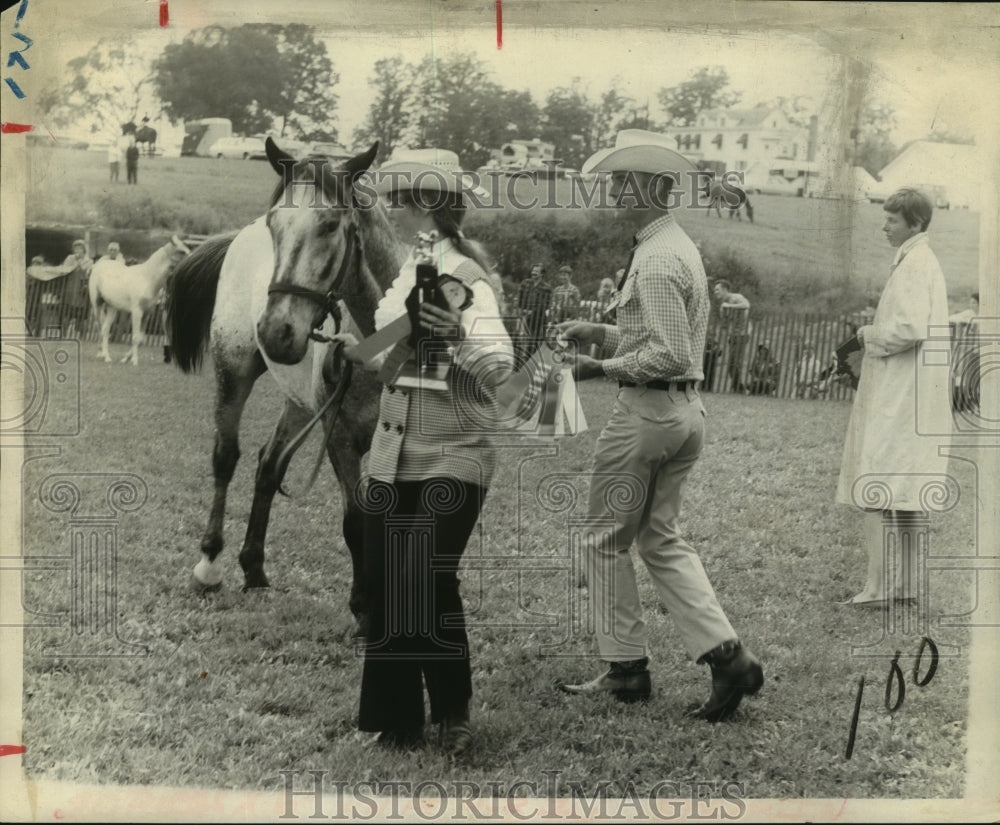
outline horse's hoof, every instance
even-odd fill
[[[222,589],[222,583],[220,582],[213,584],[207,584],[198,579],[199,578],[192,573],[190,580],[191,589],[201,595],[218,592]]]
[[[246,584],[241,588],[241,592],[245,594],[253,592],[260,592],[262,593],[270,591],[270,584],[266,582],[262,584]]]

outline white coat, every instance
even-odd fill
[[[927,338],[948,333],[948,306],[944,276],[924,232],[900,245],[892,273],[881,296],[872,324],[861,328],[864,350],[860,378],[848,426],[836,496],[837,502],[875,510],[924,511],[947,470],[947,458],[939,456],[939,448],[948,445],[952,426],[947,367],[925,356],[925,350],[942,348],[939,340],[929,344]]]

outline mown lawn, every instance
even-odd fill
[[[708,671],[686,659],[643,571],[639,574],[653,648],[654,698],[642,707],[563,695],[552,686],[558,678],[586,678],[598,671],[590,638],[573,627],[587,590],[576,588],[565,549],[573,505],[554,512],[539,503],[539,485],[558,472],[582,495],[594,442],[615,395],[610,383],[588,382],[581,393],[591,430],[553,445],[530,441],[506,449],[475,539],[463,560],[463,593],[470,612],[477,747],[467,760],[453,766],[432,747],[409,755],[380,749],[355,727],[360,669],[347,602],[350,566],[338,531],[340,502],[328,469],[305,498],[277,499],[267,546],[271,591],[243,594],[236,555],[249,509],[256,450],[271,429],[279,400],[268,378],[263,378],[244,415],[243,457],[231,489],[225,589],[204,598],[188,589],[210,498],[211,372],[187,378],[145,349],[142,367],[100,363],[88,342],[82,354],[82,433],[60,441],[62,454],[28,461],[24,468],[24,549],[26,556],[68,555],[68,516],[43,509],[37,495],[43,479],[54,473],[135,473],[148,485],[149,501],[135,513],[122,516],[118,532],[117,627],[120,639],[147,647],[147,656],[119,659],[54,657],[43,651],[47,642],[67,643],[71,594],[67,569],[25,573],[25,607],[59,617],[61,627],[25,630],[24,759],[29,777],[90,783],[281,790],[281,770],[327,770],[328,781],[501,781],[526,779],[545,789],[546,771],[561,771],[561,795],[575,781],[590,795],[603,779],[617,795],[630,783],[643,794],[661,780],[741,783],[748,798],[937,798],[963,795],[967,685],[967,631],[938,625],[938,618],[971,610],[968,573],[937,573],[930,584],[931,635],[938,644],[958,646],[926,688],[916,688],[909,676],[920,634],[882,636],[882,616],[836,605],[860,587],[864,565],[858,516],[832,503],[848,404],[708,394],[708,441],[687,493],[685,529],[702,556],[729,617],[765,665],[766,687],[729,723],[713,727],[683,718],[684,709],[708,691]],[[955,510],[932,521],[932,547],[963,555],[974,551],[972,471],[957,461],[952,470],[964,494]],[[908,683],[905,705],[891,716],[881,704],[885,681],[895,649]],[[301,490],[319,443],[314,435],[291,467],[288,489]],[[853,759],[844,758],[857,682],[867,678]],[[851,656],[850,647],[877,643],[870,656]],[[53,423],[68,418],[71,409],[49,408]]]

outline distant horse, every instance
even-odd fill
[[[146,148],[145,154],[148,156],[153,156],[155,152],[155,146],[157,138],[157,131],[153,128],[145,125],[136,129],[135,136],[135,140],[136,144],[145,144]]]
[[[123,310],[132,316],[132,349],[121,361],[132,360],[133,365],[138,365],[138,348],[145,340],[142,323],[144,314],[155,308],[160,293],[173,266],[185,255],[192,251],[174,235],[170,241],[154,253],[145,263],[129,266],[121,259],[102,258],[93,265],[88,285],[90,300],[101,329],[101,348],[99,354],[107,362],[112,361],[108,349],[110,332],[117,310]]]
[[[216,372],[215,441],[213,456],[215,495],[201,545],[202,557],[194,569],[194,585],[203,591],[220,588],[223,576],[218,557],[222,551],[226,493],[239,457],[238,431],[242,411],[258,377],[270,371],[287,397],[270,441],[259,453],[253,504],[239,560],[244,574],[244,590],[270,586],[264,571],[264,542],[273,500],[295,449],[285,449],[308,420],[342,385],[331,345],[322,340],[334,332],[343,305],[349,314],[344,326],[361,337],[373,334],[375,307],[400,267],[402,249],[380,203],[358,208],[353,185],[375,159],[378,145],[338,166],[321,164],[321,177],[308,157],[296,163],[268,138],[265,145],[271,166],[281,175],[281,163],[293,164],[286,194],[284,182],[275,187],[267,214],[236,234],[208,239],[174,272],[169,299],[172,343],[178,366],[187,373],[198,369],[208,341]],[[357,371],[341,401],[325,449],[337,477],[343,498],[343,534],[352,558],[353,574],[350,609],[363,628],[362,514],[354,496],[361,476],[361,458],[368,451],[378,415],[380,385],[371,373]],[[316,196],[325,198],[324,208],[310,208]],[[325,412],[328,428],[337,410]]]
[[[720,181],[711,182],[706,188],[709,200],[706,215],[707,217],[713,207],[721,219],[720,207],[728,208],[730,220],[734,217],[741,221],[740,209],[744,207],[749,221],[753,224],[753,208],[745,191],[737,187],[730,185],[724,187]]]

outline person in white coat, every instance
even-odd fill
[[[934,209],[928,197],[914,189],[902,189],[885,201],[884,235],[897,252],[872,323],[858,328],[857,335],[863,351],[859,382],[848,426],[835,501],[865,509],[865,540],[868,558],[867,578],[863,589],[844,604],[885,609],[895,600],[914,602],[915,535],[910,533],[915,515],[922,514],[935,477],[939,483],[947,468],[947,458],[940,455],[941,435],[952,429],[947,370],[924,362],[923,351],[934,329],[948,329],[948,307],[945,280],[926,233]],[[898,564],[893,572],[887,563],[887,549],[898,548]]]

